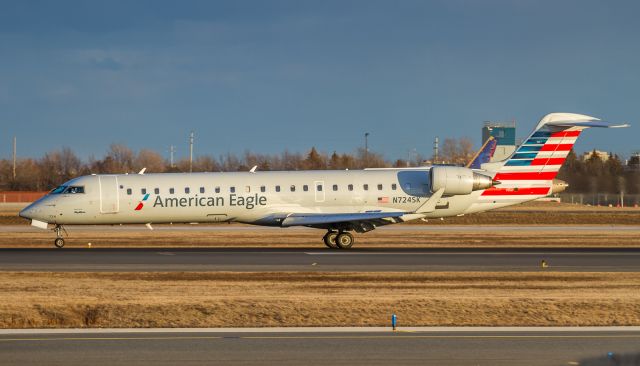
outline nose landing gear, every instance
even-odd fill
[[[54,228],[52,229],[56,234],[56,239],[54,240],[54,244],[57,248],[61,248],[64,247],[65,243],[63,236],[62,238],[62,233],[64,230],[64,233],[68,235],[67,231],[66,231],[62,225],[56,224]]]

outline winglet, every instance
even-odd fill
[[[146,167],[142,168],[138,173],[140,175],[144,175],[145,171],[146,171]]]
[[[251,173],[255,173],[258,166],[256,165],[252,167],[249,172]]]

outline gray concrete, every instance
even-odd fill
[[[497,331],[459,331],[452,329],[439,331],[405,332],[293,332],[268,330],[260,333],[235,331],[219,332],[190,332],[97,333],[53,334],[18,334],[0,335],[0,357],[2,365],[23,365],[36,364],[59,365],[248,365],[495,365],[578,365],[588,360],[590,365],[626,364],[609,362],[615,359],[632,359],[640,350],[640,331],[589,330],[564,332],[539,330],[534,332],[525,330]]]
[[[362,249],[356,248],[346,251],[323,249],[262,249],[248,248],[166,249],[150,248],[104,249],[53,248],[49,249],[0,249],[0,270],[41,271],[259,271],[458,271],[541,271],[540,264],[543,259],[550,265],[543,271],[640,271],[640,249],[623,249],[615,248],[593,249],[515,249],[511,248],[491,249],[424,249],[416,248]]]

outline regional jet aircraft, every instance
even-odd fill
[[[68,181],[21,211],[20,216],[31,220],[32,225],[45,229],[52,225],[57,237],[54,243],[56,247],[64,247],[63,225],[136,224],[177,223],[235,222],[280,227],[304,226],[326,230],[323,241],[330,248],[348,249],[355,243],[351,232],[365,233],[379,226],[419,219],[442,218],[485,211],[533,200],[563,190],[567,185],[555,178],[568,153],[583,130],[593,127],[625,127],[629,125],[612,125],[590,116],[567,113],[553,113],[545,116],[526,140],[509,158],[500,162],[481,162],[479,167],[436,166],[430,167],[325,171],[256,171],[255,167],[250,172],[144,174],[144,170],[137,174],[99,175],[82,176]]]

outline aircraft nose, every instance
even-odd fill
[[[35,204],[30,204],[19,212],[19,216],[24,218],[27,219],[33,219],[36,214],[39,210]]]

